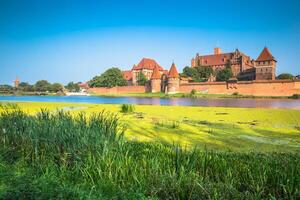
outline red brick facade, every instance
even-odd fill
[[[214,48],[214,54],[210,55],[205,55],[201,56],[198,54],[196,54],[196,57],[191,59],[191,67],[202,66],[207,67],[211,67],[216,72],[223,69],[227,66],[230,66],[234,76],[240,80],[275,80],[276,65],[276,61],[266,46],[256,60],[252,59],[248,56],[237,49],[233,52],[227,53],[222,53],[220,48]]]

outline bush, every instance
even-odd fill
[[[237,92],[235,92],[231,95],[238,96],[240,94]]]
[[[295,77],[291,74],[287,73],[283,73],[279,75],[278,74],[277,79],[285,80],[286,79],[292,79]]]
[[[294,94],[289,98],[296,99],[300,99],[300,94]]]
[[[121,112],[124,113],[130,113],[134,112],[135,108],[135,106],[131,104],[122,104],[121,108]]]

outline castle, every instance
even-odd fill
[[[146,83],[147,91],[150,92],[157,92],[176,93],[177,91],[176,89],[179,87],[180,77],[175,64],[173,62],[170,69],[170,71],[166,70],[158,64],[155,60],[148,58],[143,58],[138,64],[133,66],[131,70],[125,71],[123,71],[123,77],[127,80],[128,84],[134,86],[138,85],[138,79],[139,73],[143,73],[146,78],[149,81]]]
[[[229,66],[233,74],[233,79],[241,81],[264,80],[275,80],[276,62],[277,62],[270,52],[266,46],[255,61],[248,56],[237,49],[233,52],[227,53],[222,53],[220,48],[214,48],[214,54],[201,56],[198,53],[191,61],[191,67],[203,66],[204,67],[211,67],[215,73]],[[175,64],[172,63],[170,70],[166,70],[154,60],[149,58],[144,58],[136,65],[134,64],[131,70],[123,71],[123,76],[127,81],[128,85],[137,87],[139,74],[142,73],[148,81],[146,84],[147,92],[157,92],[174,93],[178,92],[178,89],[181,84],[185,84],[192,80],[182,77],[180,77]],[[208,81],[213,83],[216,79],[213,75]]]
[[[220,48],[214,48],[214,54],[201,56],[197,52],[196,57],[192,58],[191,63],[191,67],[195,67],[199,66],[210,67],[216,72],[228,66],[230,67],[234,77],[240,80],[275,80],[276,66],[276,62],[277,62],[270,52],[266,46],[260,54],[256,60],[252,59],[248,56],[237,49],[233,52],[227,53],[222,53]]]

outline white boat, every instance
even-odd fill
[[[90,94],[86,92],[68,92],[67,91],[66,96],[90,96]]]

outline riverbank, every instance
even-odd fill
[[[43,110],[37,113],[31,106],[39,108],[39,104],[22,105],[18,106],[28,108],[31,114],[15,108],[17,105],[6,105],[7,112],[0,112],[0,199],[123,199],[270,199],[298,199],[299,195],[300,158],[299,151],[279,153],[269,152],[230,152],[224,147],[217,152],[208,147],[198,146],[198,148],[181,147],[168,141],[141,142],[123,137],[125,123],[120,120],[126,116],[124,115],[118,116],[109,112],[100,112],[93,114],[85,112],[81,114],[61,112],[54,112]],[[160,127],[171,128],[174,134],[186,134],[192,137],[192,133],[186,132],[175,133],[181,125],[158,122],[156,132],[160,132]],[[94,110],[97,108],[72,107],[72,111],[90,109]],[[141,132],[146,135],[150,135],[146,126]],[[143,106],[135,108],[140,111],[147,108]],[[209,135],[215,135],[214,131],[209,131]],[[144,119],[139,112],[140,122]],[[223,129],[224,137],[229,137]],[[138,113],[129,113],[125,115],[133,115]],[[66,109],[66,105],[59,105]],[[271,141],[276,144],[276,139]],[[48,107],[54,106],[48,103]],[[220,142],[217,138],[212,139]],[[112,109],[117,109],[116,105]],[[231,138],[233,142],[237,141]]]
[[[120,105],[102,104],[60,103],[48,103],[26,102],[17,104],[21,109],[31,114],[38,112],[41,108],[45,108],[54,111],[58,109],[69,111],[75,115],[83,112],[89,115],[95,112],[100,112],[104,110],[117,113],[126,128],[125,136],[128,140],[135,141],[173,143],[183,146],[205,148],[221,151],[228,151],[247,152],[251,151],[266,152],[299,152],[300,148],[300,110],[276,109],[234,108],[214,107],[196,107],[174,106],[161,106],[139,105],[134,106],[134,112],[126,114],[121,113]]]
[[[167,94],[160,92],[156,93],[134,93],[114,94],[103,94],[89,93],[93,96],[97,96],[116,97],[147,97],[151,98],[155,97],[164,98],[240,98],[259,99],[289,99],[293,97],[293,96],[287,97],[289,96],[258,96],[248,95],[234,94],[230,95],[222,94],[211,94],[195,93],[197,94],[185,93]],[[297,99],[299,98],[294,98]]]

